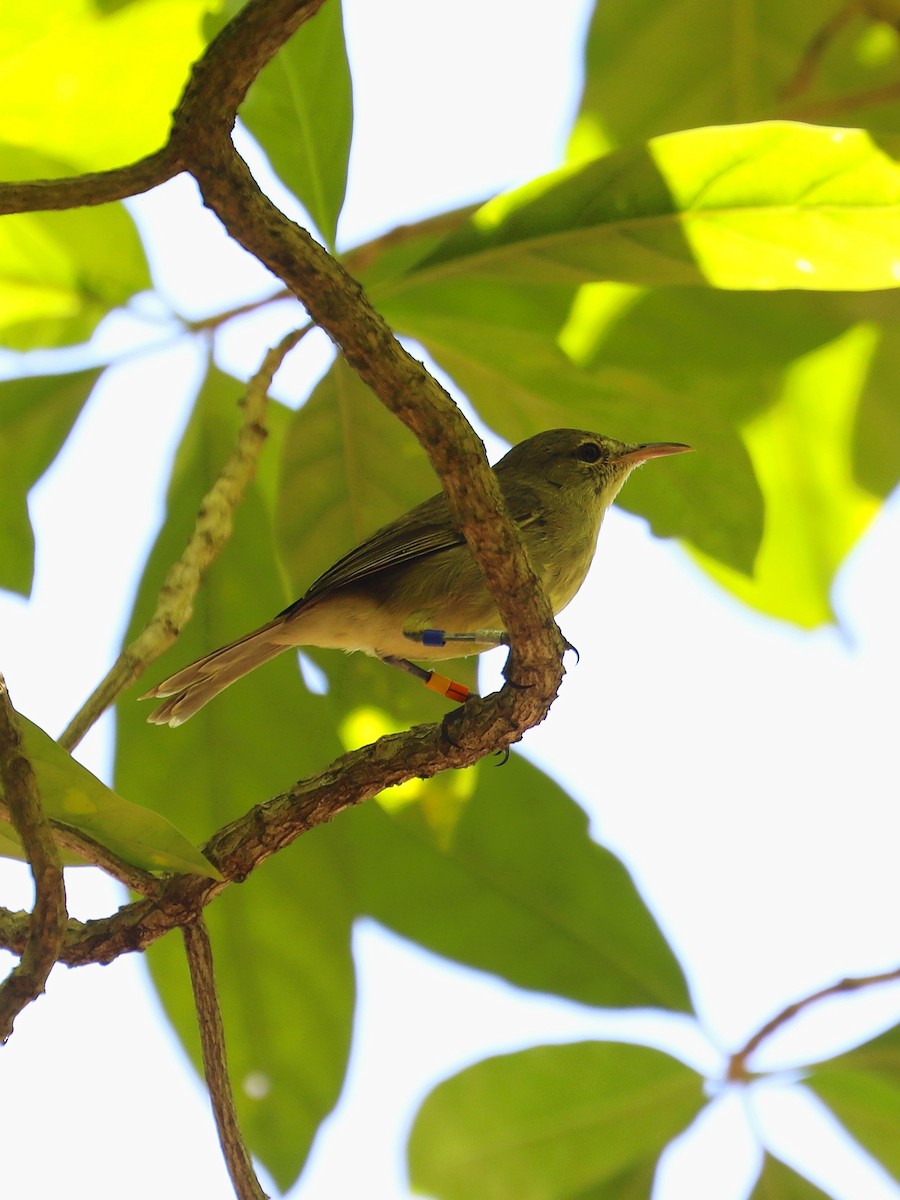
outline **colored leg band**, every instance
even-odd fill
[[[464,703],[471,694],[468,688],[444,676],[432,671],[425,682],[425,686],[441,695],[458,703]]]
[[[412,641],[418,642],[427,647],[443,648],[449,643],[480,643],[493,646],[508,645],[508,636],[504,630],[481,630],[464,633],[455,633],[431,628],[426,630],[414,631],[404,630],[404,636]]]

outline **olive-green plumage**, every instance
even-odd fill
[[[158,724],[180,725],[229,684],[287,648],[307,645],[365,652],[402,666],[407,656],[428,661],[481,652],[497,640],[429,646],[418,644],[408,636],[428,629],[460,634],[504,629],[498,611],[466,542],[453,526],[445,496],[441,492],[372,534],[319,577],[301,598],[261,628],[195,662],[166,679],[143,697],[168,697],[147,719]],[[646,460],[690,449],[677,443],[627,444],[592,432],[564,429],[543,432],[514,446],[493,469],[555,614],[561,612],[578,591],[591,565],[603,516],[632,470]]]

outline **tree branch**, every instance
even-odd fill
[[[465,705],[448,713],[440,724],[419,724],[404,732],[384,736],[375,743],[344,754],[319,773],[295,783],[289,790],[261,804],[217,832],[201,849],[224,876],[222,882],[194,875],[175,875],[164,882],[162,894],[129,904],[108,917],[82,922],[70,920],[59,960],[71,966],[110,962],[123,953],[143,950],[170,930],[184,924],[232,883],[240,882],[267,859],[306,832],[384,790],[415,778],[428,779],[444,770],[470,766],[491,751],[511,745],[543,709],[543,699],[509,685],[487,698],[471,697]],[[0,945],[17,952],[21,949],[26,929],[19,913],[0,914]]]
[[[209,934],[201,915],[183,925],[182,931],[198,1022],[205,1076],[223,1155],[238,1200],[266,1200],[267,1195],[263,1190],[256,1175],[239,1126],[227,1063],[224,1027],[218,1000]]]
[[[839,981],[788,1005],[762,1027],[746,1042],[744,1046],[730,1057],[726,1077],[729,1082],[745,1081],[752,1076],[747,1067],[747,1060],[762,1044],[785,1024],[813,1004],[832,996],[849,993],[871,986],[900,980],[900,966],[890,971],[863,977],[845,978]]]
[[[59,956],[67,921],[66,901],[62,867],[49,822],[44,815],[32,767],[24,751],[16,713],[10,701],[5,681],[0,674],[0,778],[13,825],[21,841],[30,864],[35,887],[35,901],[19,963],[0,985],[0,1043],[5,1042],[12,1032],[15,1019],[25,1007],[43,993],[46,981]]]

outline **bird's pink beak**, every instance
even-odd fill
[[[694,448],[688,445],[677,443],[647,443],[630,447],[616,457],[615,461],[636,466],[650,459],[690,451]]]

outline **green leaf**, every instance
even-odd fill
[[[366,535],[440,489],[426,456],[411,433],[379,403],[341,357],[337,359],[314,391],[309,401],[293,415],[286,437],[282,461],[277,523],[280,556],[297,595],[303,594],[318,576]]]
[[[244,884],[217,900],[208,913],[240,1119],[252,1150],[285,1191],[297,1177],[319,1124],[335,1103],[342,1084],[350,1038],[354,993],[349,927],[356,908],[329,830],[322,828],[269,861]],[[276,565],[267,482],[262,490],[253,483],[236,514],[232,540],[207,574],[195,602],[194,615],[175,647],[154,666],[152,675],[119,703],[116,775],[121,787],[167,813],[178,813],[179,823],[201,838],[326,763],[340,751],[327,698],[310,695],[302,685],[294,656],[286,653],[234,685],[176,730],[146,724],[147,706],[135,703],[135,693],[179,666],[268,620],[288,599]],[[176,458],[168,500],[168,515],[140,585],[130,637],[150,615],[163,575],[183,549],[200,502],[234,445],[243,385],[213,369],[203,388]],[[195,1022],[176,943],[149,954],[154,979],[179,1036],[196,1057]],[[260,475],[267,480],[279,453],[286,415],[275,405]]]
[[[878,21],[875,6],[811,5],[802,0],[746,5],[734,0],[709,5],[703,0],[605,0],[595,8],[586,44],[584,90],[570,145],[570,156],[584,160],[614,147],[681,129],[782,115],[817,121],[830,114],[848,114],[848,125],[864,121],[870,129],[900,130],[900,107],[892,90],[900,57],[900,39],[887,20]],[[820,57],[808,57],[820,37]],[[635,80],[652,80],[652,85],[635,87]]]
[[[653,1152],[648,1160],[633,1166],[614,1176],[573,1195],[565,1200],[651,1200],[654,1183],[657,1172],[657,1156]]]
[[[413,1188],[445,1200],[560,1200],[573,1196],[597,1198],[607,1195],[614,1179],[644,1170],[657,1159],[669,1140],[682,1130],[704,1106],[702,1081],[692,1070],[663,1053],[644,1047],[593,1042],[538,1047],[480,1062],[439,1085],[424,1102],[413,1127],[408,1150]]]
[[[130,4],[96,3],[92,0],[55,0],[51,3],[8,6],[4,14],[0,56],[4,101],[0,114],[0,141],[30,148],[59,161],[54,176],[121,166],[161,147],[168,136],[170,120],[192,64],[202,51],[201,21],[210,0],[136,0]],[[103,252],[102,240],[87,242],[92,251]]]
[[[521,987],[560,995],[587,1004],[621,1007],[657,1005],[680,1011],[691,1011],[690,997],[680,966],[619,859],[589,838],[585,814],[553,781],[516,755],[502,769],[487,763],[433,780],[427,788],[417,780],[383,794],[381,806],[369,804],[346,820],[354,842],[362,906],[382,923],[437,953],[500,976]]]
[[[896,1181],[900,1181],[900,1144],[897,1137],[897,1114],[900,1109],[900,1024],[865,1044],[810,1069],[806,1084],[835,1114],[864,1148],[871,1153]]]
[[[456,231],[481,205],[473,204],[454,210],[450,210],[408,225],[398,226],[381,236],[355,247],[341,257],[349,272],[369,289],[410,272],[415,265],[429,254],[451,233]]]
[[[554,284],[614,280],[645,285],[684,284],[768,291],[786,288],[828,290],[895,288],[900,282],[900,169],[893,157],[898,147],[890,137],[875,139],[864,131],[824,128],[787,122],[762,122],[753,125],[713,127],[666,135],[551,174],[491,200],[416,269],[420,280],[458,274],[526,283]]]
[[[343,30],[342,11],[339,0],[331,0],[309,21],[303,24],[256,79],[240,111],[241,119],[265,152],[275,173],[303,204],[331,248],[334,244],[338,219],[344,199],[352,131],[352,88]]]
[[[766,1153],[760,1175],[748,1200],[829,1200],[829,1195],[808,1180],[777,1159]]]
[[[64,375],[25,378],[0,382],[0,586],[27,596],[32,586],[34,563],[34,538],[26,502],[28,492],[48,468],[60,450],[101,373],[94,370]]]
[[[216,879],[222,878],[209,861],[172,825],[156,813],[125,800],[107,787],[39,727],[20,715],[24,748],[32,764],[46,815],[94,839],[127,863],[153,873],[193,873]],[[14,830],[4,825],[0,853],[20,859],[24,857]]]
[[[876,495],[887,496],[900,480],[900,405],[897,401],[896,381],[900,370],[900,292],[880,292],[867,294],[848,294],[834,299],[850,320],[874,331],[876,346],[870,360],[858,407],[852,451],[854,476],[861,487]]]
[[[841,295],[806,293],[751,294],[680,288],[640,289],[627,285],[526,286],[462,276],[417,284],[415,274],[383,306],[394,325],[420,341],[465,392],[488,424],[513,441],[547,427],[570,425],[592,428],[630,440],[680,440],[697,450],[676,465],[645,469],[631,479],[616,503],[647,518],[657,536],[679,535],[699,551],[698,560],[722,585],[759,610],[810,628],[831,619],[830,590],[837,570],[900,475],[896,385],[899,302],[895,292]]]
[[[145,255],[131,216],[121,204],[115,204],[64,211],[5,215],[0,222],[0,344],[19,350],[67,345],[87,340],[102,318],[137,293],[151,288],[151,280]],[[72,167],[16,147],[0,145],[0,177],[14,180],[69,173]]]
[[[792,371],[785,376],[782,396],[777,403],[745,424],[743,433],[766,503],[766,531],[751,575],[744,575],[707,557],[697,556],[706,570],[718,582],[756,608],[809,629],[832,621],[830,590],[838,568],[878,511],[879,500],[856,483],[853,474],[852,437],[860,398],[871,360],[879,340],[875,328],[861,325],[795,363]]]
[[[657,536],[681,536],[738,569],[750,571],[762,534],[763,514],[759,488],[733,418],[764,403],[771,381],[773,352],[759,349],[771,337],[785,358],[790,344],[808,346],[809,334],[781,337],[786,298],[769,298],[771,311],[746,312],[755,297],[677,289],[645,292],[620,285],[586,285],[582,288],[521,286],[476,278],[444,280],[396,295],[383,306],[394,325],[419,340],[470,399],[484,421],[513,443],[552,426],[586,427],[630,441],[667,440],[687,442],[698,451],[673,468],[649,469],[634,476],[616,503],[647,518]],[[755,317],[761,326],[757,338],[744,322]]]

